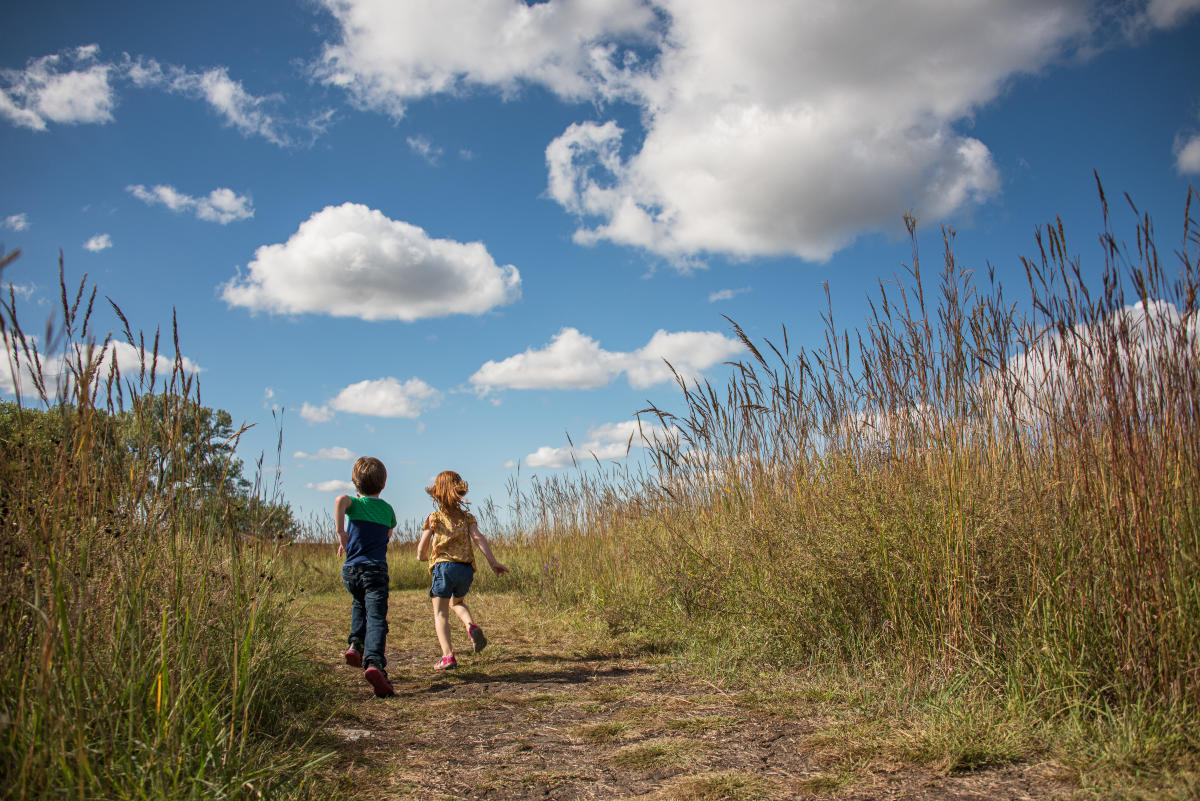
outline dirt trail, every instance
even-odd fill
[[[763,695],[724,690],[649,655],[623,651],[562,621],[546,620],[513,595],[483,595],[472,599],[472,608],[491,640],[483,654],[471,654],[461,626],[453,630],[461,667],[443,674],[431,670],[438,654],[426,592],[394,592],[390,601],[389,672],[398,696],[377,700],[357,670],[340,663],[349,610],[344,595],[321,596],[308,605],[304,615],[320,660],[335,677],[339,707],[321,740],[339,754],[329,772],[347,798],[400,799],[691,799],[1021,799],[1061,797],[1069,792],[1049,779],[1043,766],[1011,766],[946,776],[927,768],[847,758],[846,749],[830,748],[830,723],[801,700],[763,702]]]

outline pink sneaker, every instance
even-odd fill
[[[361,652],[353,647],[349,647],[346,651],[344,655],[345,664],[358,668],[362,666],[362,656]]]
[[[372,686],[377,697],[387,697],[396,695],[394,689],[387,676],[386,672],[373,664],[365,670],[364,677]]]
[[[457,667],[457,662],[455,657],[452,653],[451,655],[442,657],[434,667],[435,670],[443,670],[452,669]]]
[[[468,632],[470,638],[473,644],[473,650],[476,654],[480,652],[487,646],[487,639],[481,627],[473,623]]]

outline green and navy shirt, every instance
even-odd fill
[[[346,564],[351,564],[371,562],[386,564],[386,554],[389,531],[396,526],[396,517],[392,508],[387,502],[378,498],[364,497],[357,497],[352,499],[348,509],[346,529],[348,536],[348,542],[346,548]]]

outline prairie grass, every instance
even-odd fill
[[[519,578],[524,590],[556,603],[582,606],[618,631],[682,652],[715,672],[778,682],[828,674],[838,693],[851,693],[858,674],[883,705],[926,722],[921,732],[903,734],[903,748],[954,769],[1020,759],[1052,740],[1029,732],[1050,722],[1068,759],[1111,765],[1118,757],[1093,743],[1139,743],[1135,757],[1159,769],[1200,752],[1195,720],[1200,713],[1200,341],[1198,232],[1188,191],[1183,241],[1170,256],[1160,256],[1151,219],[1138,213],[1128,242],[1117,237],[1102,188],[1101,271],[1072,254],[1061,221],[1038,230],[1036,256],[1022,259],[1030,301],[1011,302],[989,268],[982,278],[956,260],[952,230],[944,229],[940,279],[933,289],[923,273],[911,217],[912,258],[906,274],[871,295],[872,316],[857,330],[838,328],[829,312],[824,345],[794,350],[784,327],[778,340],[754,342],[730,321],[749,353],[723,387],[679,380],[683,409],[646,408],[639,417],[674,434],[645,440],[649,460],[642,467],[589,469],[512,486],[520,531],[538,561]]]
[[[59,322],[39,340],[24,334],[12,293],[3,305],[0,327],[16,400],[0,404],[0,512],[4,538],[0,558],[0,796],[16,799],[304,798],[325,795],[309,784],[310,768],[323,757],[306,746],[310,719],[324,715],[322,685],[289,625],[291,590],[277,574],[277,548],[267,532],[281,533],[276,517],[287,512],[256,488],[244,486],[232,453],[239,431],[213,441],[212,415],[200,405],[199,387],[179,356],[162,356],[157,333],[150,344],[125,326],[125,342],[137,365],[130,371],[111,335],[97,343],[91,326],[96,290],[85,296],[86,276],[71,300],[59,264],[62,299]]]

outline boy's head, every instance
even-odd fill
[[[371,496],[378,495],[384,488],[386,484],[387,474],[386,468],[380,460],[374,457],[360,457],[354,463],[352,473],[352,480],[359,494],[363,496]]]

